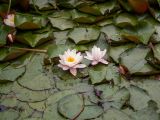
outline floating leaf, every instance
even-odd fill
[[[130,89],[129,87],[130,97],[130,101],[129,102],[132,107],[136,110],[140,110],[146,108],[148,106],[148,102],[152,99],[146,94],[148,93],[146,93],[141,89],[133,86],[132,85]]]
[[[61,115],[58,113],[57,109],[58,105],[57,104],[53,104],[55,105],[47,106],[47,107],[45,111],[44,110],[44,114],[43,118],[47,120],[50,120],[54,118],[54,119],[59,120],[66,120],[66,118],[65,118]]]
[[[57,28],[61,30],[64,30],[72,28],[76,25],[75,24],[73,21],[67,19],[61,18],[57,18],[49,17],[49,19],[51,23],[54,28]]]
[[[91,106],[86,106],[85,105],[84,110],[77,119],[78,120],[92,119],[97,117],[101,115],[103,113],[103,109],[99,106],[95,106],[89,105]]]
[[[111,0],[113,1],[108,1],[104,3],[89,5],[80,5],[78,6],[78,10],[79,10],[86,13],[96,15],[103,15],[111,13],[119,9],[119,7],[116,1],[117,0]]]
[[[14,46],[2,48],[0,50],[0,61],[6,61],[14,59],[24,54],[25,53],[27,52],[19,49],[17,48],[22,48],[25,46],[23,45],[14,45]]]
[[[120,120],[132,120],[128,115],[116,109],[112,108],[108,110],[103,114],[103,118],[106,120],[113,120],[111,119]]]
[[[134,45],[136,44],[124,44],[126,45],[116,46],[111,46],[109,50],[109,54],[112,59],[116,62],[119,63],[119,58],[121,54],[122,53],[128,49],[136,46]]]
[[[114,20],[116,25],[123,28],[123,27],[132,26],[136,26],[138,23],[138,21],[136,17],[131,15],[131,14],[126,13],[122,13],[118,15],[115,19],[116,20]]]
[[[153,67],[149,65],[145,59],[145,58],[149,52],[150,50],[149,48],[142,46],[138,46],[134,48],[132,48],[130,49],[121,54],[120,59],[120,63],[128,69],[131,74],[148,74],[153,72],[153,73],[157,71],[153,68]]]
[[[141,21],[137,26],[128,28],[123,30],[121,35],[125,38],[127,39],[135,42],[138,43],[140,42],[144,44],[148,44],[149,41],[151,37],[155,31],[155,29],[152,24],[149,23],[144,21]]]
[[[68,48],[69,50],[69,46],[63,45],[51,45],[48,49],[48,56],[51,58],[57,57],[61,54],[63,54]]]
[[[158,45],[154,46],[153,51],[154,53],[154,57],[158,60],[159,60],[160,63],[160,44],[156,44]]]
[[[106,69],[107,69],[106,72],[106,80],[109,81],[113,81],[115,85],[116,84],[119,84],[120,82],[120,75],[117,67],[113,64],[109,64]]]
[[[7,35],[10,33],[11,29],[9,26],[5,26],[0,23],[1,27],[0,28],[0,46],[3,45],[5,45],[7,42]]]
[[[38,16],[30,14],[28,14],[16,13],[15,18],[15,23],[16,27],[23,30],[34,29],[38,29],[46,26],[47,23],[46,18],[42,17],[43,16]]]
[[[80,44],[87,43],[97,40],[99,36],[100,32],[97,28],[91,27],[87,28],[83,27],[78,27],[80,28],[75,28],[71,31],[70,32],[68,36],[69,38],[73,40],[76,44]]]
[[[18,119],[19,115],[18,111],[11,109],[8,110],[3,112],[0,112],[1,119],[4,120],[9,120]]]
[[[49,93],[45,91],[33,91],[25,88],[21,86],[17,83],[15,82],[12,88],[12,90],[15,94],[18,100],[28,102],[37,102],[42,101],[49,97]]]
[[[19,32],[16,36],[16,40],[21,41],[19,42],[32,46],[30,47],[34,47],[41,44],[45,42],[53,39],[53,36],[52,31],[40,33],[32,32],[28,31],[30,32]]]
[[[73,10],[72,12],[71,10],[72,19],[77,22],[80,23],[90,23],[90,24],[95,22],[99,19],[94,16],[90,15],[80,12],[76,11],[78,10]]]
[[[83,109],[84,105],[82,96],[78,95],[70,95],[68,96],[67,96],[59,101],[58,106],[58,110],[60,113],[61,114],[67,118],[72,119],[76,118],[81,112]]]
[[[53,0],[37,0],[39,1],[35,0],[29,0],[29,4],[33,6],[34,8],[34,6],[38,8],[40,10],[49,10],[57,8],[56,7],[56,2]]]
[[[89,74],[92,84],[100,83],[104,81],[105,79],[107,70],[106,65],[96,65],[98,66],[91,67],[89,71]]]
[[[125,41],[121,36],[121,29],[111,24],[112,25],[107,25],[101,28],[101,32],[104,32],[106,35],[108,41],[111,42],[116,43],[125,42]]]
[[[25,72],[25,67],[17,68],[10,65],[11,66],[8,66],[4,68],[0,71],[0,82],[13,82],[14,81],[19,77]]]

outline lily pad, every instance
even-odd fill
[[[85,105],[84,110],[77,119],[77,120],[81,120],[90,119],[96,118],[102,114],[103,113],[103,109],[99,106],[86,106]]]
[[[13,82],[14,81],[19,77],[25,72],[25,67],[17,68],[12,66],[8,66],[4,68],[0,71],[0,82]]]
[[[158,45],[154,46],[153,50],[154,54],[154,56],[160,63],[160,44],[156,44]]]
[[[92,84],[100,83],[104,81],[106,77],[106,74],[107,70],[106,65],[99,65],[91,68],[90,67],[89,74]]]
[[[18,119],[19,115],[18,111],[16,111],[11,109],[3,112],[0,112],[1,119],[4,120],[11,120]]]
[[[122,13],[118,15],[115,19],[116,20],[114,20],[116,25],[123,28],[123,27],[132,26],[136,26],[138,23],[138,21],[136,17],[131,15],[131,14],[126,13]]]
[[[12,90],[15,94],[18,100],[28,102],[37,102],[42,101],[48,98],[49,97],[49,93],[45,91],[33,91],[25,88],[21,86],[16,82],[15,82],[12,88]]]
[[[32,47],[36,47],[34,46],[40,45],[40,44],[53,39],[53,36],[52,31],[48,32],[38,33],[32,32],[28,31],[30,32],[21,32],[17,34],[16,38],[18,41],[31,46]]]
[[[33,15],[32,14],[28,14],[16,13],[15,18],[15,23],[16,27],[23,30],[34,29],[38,29],[46,26],[47,22],[45,17]]]
[[[82,96],[78,95],[70,95],[68,96],[67,96],[60,100],[58,104],[58,110],[60,113],[61,114],[65,117],[71,119],[73,119],[77,117],[83,110],[84,105]]]
[[[153,67],[149,65],[145,59],[145,58],[149,52],[150,50],[149,48],[142,46],[136,46],[138,47],[132,48],[130,49],[121,54],[120,59],[120,63],[126,67],[132,75],[134,72],[134,74],[138,73],[136,74],[148,74],[156,71]]]
[[[130,95],[130,101],[129,102],[132,107],[136,110],[140,110],[145,108],[148,106],[148,102],[152,99],[147,95],[148,94],[144,92],[143,89],[138,88],[133,86],[132,85],[129,89]]]
[[[57,28],[61,30],[64,30],[72,28],[75,26],[75,23],[71,20],[66,19],[62,18],[57,18],[49,17],[49,19],[51,23],[54,28]]]
[[[91,27],[87,28],[83,27],[78,27],[80,28],[75,28],[72,30],[70,32],[68,36],[69,38],[73,40],[76,44],[82,44],[91,42],[97,40],[99,36],[100,32],[97,28]]]
[[[112,108],[108,110],[103,114],[103,118],[106,120],[113,120],[111,119],[115,120],[113,119],[118,120],[132,120],[128,115],[116,109]]]

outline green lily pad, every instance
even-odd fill
[[[83,13],[76,10],[72,10],[71,12],[72,18],[73,20],[79,23],[91,23],[89,24],[96,22],[98,20],[97,17]]]
[[[123,28],[123,27],[132,26],[136,26],[138,23],[138,21],[136,17],[131,15],[131,14],[126,13],[122,13],[118,15],[115,19],[116,20],[114,20],[116,25]]]
[[[0,51],[0,61],[6,61],[14,59],[24,54],[25,53],[27,52],[19,49],[18,48],[24,47],[26,46],[22,45],[17,44],[19,45],[14,45],[10,47],[6,48],[1,48]]]
[[[85,106],[83,111],[77,119],[77,120],[81,120],[90,119],[96,118],[102,114],[103,113],[103,109],[101,107],[97,106]]]
[[[155,101],[157,103],[159,110],[160,108],[160,96],[158,95],[160,91],[160,82],[156,80],[150,79],[152,80],[147,79],[143,79],[145,80],[141,80],[143,81],[138,83],[138,87],[139,87],[145,90],[145,92],[146,90],[151,99]]]
[[[52,120],[53,118],[57,120],[67,120],[67,119],[63,117],[63,116],[58,113],[57,109],[58,105],[57,104],[53,104],[55,105],[48,106],[44,112],[43,118],[46,120]]]
[[[64,53],[68,48],[69,50],[69,46],[63,45],[59,44],[61,45],[52,45],[48,48],[47,52],[48,50],[47,54],[48,53],[49,58],[52,58],[60,56],[59,55]]]
[[[12,88],[12,90],[15,94],[18,100],[28,102],[37,102],[42,101],[48,98],[49,97],[49,93],[45,91],[33,91],[25,88],[21,86],[16,82],[15,82]]]
[[[133,48],[131,47],[135,47],[135,44],[124,44],[126,45],[116,46],[111,46],[109,49],[109,54],[112,59],[117,63],[119,63],[119,58],[122,53],[128,49]]]
[[[86,13],[96,15],[103,15],[114,12],[115,11],[119,9],[119,7],[116,1],[117,0],[111,0],[113,1],[108,1],[104,3],[89,5],[82,5],[78,6],[78,10],[79,10]]]
[[[145,58],[149,52],[150,50],[149,48],[142,46],[138,46],[134,48],[132,48],[130,49],[121,54],[120,59],[120,63],[128,69],[131,74],[148,74],[156,72],[156,71],[153,67],[149,65],[145,59]]]
[[[101,32],[105,33],[108,41],[110,42],[117,43],[125,42],[125,41],[121,36],[121,29],[111,24],[112,25],[107,25],[101,28]]]
[[[107,70],[106,65],[96,65],[98,66],[91,67],[89,70],[89,76],[91,80],[92,84],[100,83],[104,81],[106,77],[106,74]]]
[[[108,81],[112,81],[115,83],[113,84],[117,84],[116,85],[120,83],[120,76],[118,68],[113,64],[109,64],[106,69],[107,69],[106,72],[106,80]]]
[[[117,86],[107,85],[109,84],[101,84],[103,85],[99,85],[95,87],[95,90],[103,92],[102,93],[100,97],[105,100],[105,99],[109,101],[110,100],[112,100],[112,96],[116,94],[119,89]]]
[[[69,95],[71,95],[77,93],[73,90],[62,90],[64,91],[57,92],[52,95],[47,99],[46,104],[48,106],[54,105],[55,104],[63,98]]]
[[[83,27],[78,27],[80,28],[74,28],[73,31],[72,29],[68,35],[69,38],[73,40],[76,44],[82,44],[91,42],[97,40],[99,36],[100,32],[97,28],[91,27],[87,28]]]
[[[153,50],[154,54],[154,56],[160,63],[160,44],[156,44],[158,45],[154,46]]]
[[[7,98],[3,97],[5,98],[2,97],[0,101],[0,105],[1,105],[12,108],[17,106],[18,102],[16,97],[12,97],[10,98],[11,97]]]
[[[106,120],[132,120],[128,115],[116,109],[112,108],[108,110],[103,114],[103,118]]]
[[[7,36],[11,30],[12,29],[8,26],[5,26],[0,23],[1,27],[0,28],[0,46],[3,45],[5,45],[7,42]]]
[[[0,112],[1,119],[4,120],[11,120],[18,119],[19,115],[19,112],[15,110],[11,109],[8,110],[3,112]]]
[[[15,18],[15,23],[16,27],[23,30],[38,29],[46,26],[47,23],[46,18],[45,18],[41,16],[31,15],[33,14],[28,14],[16,13]]]
[[[35,0],[30,0],[29,3],[30,6],[31,4],[34,8],[34,6],[38,8],[40,10],[51,10],[56,8],[56,2],[53,0],[37,0],[39,1]]]
[[[155,29],[152,24],[151,24],[148,22],[144,21],[140,21],[138,25],[137,26],[128,28],[123,30],[121,34],[123,37],[127,39],[135,42],[138,43],[140,42],[144,44],[148,44],[149,41],[151,37],[155,31]]]
[[[51,23],[54,28],[57,28],[61,30],[64,30],[72,28],[75,26],[75,23],[71,20],[66,19],[62,18],[57,18],[49,17],[49,19]]]
[[[121,88],[123,89],[118,90],[111,98],[106,100],[107,101],[106,104],[110,104],[111,106],[115,108],[120,109],[124,106],[129,99],[130,95],[128,90],[125,88]]]
[[[9,82],[10,83],[0,84],[0,89],[1,87],[0,92],[2,94],[7,94],[11,92],[12,88],[12,86],[13,84]]]
[[[25,72],[25,67],[17,68],[10,65],[11,66],[8,66],[4,68],[0,71],[0,82],[13,82],[14,81],[19,77]]]
[[[78,95],[71,95],[67,96],[61,99],[58,104],[58,110],[60,113],[61,114],[65,117],[70,119],[74,119],[76,116],[80,114],[83,109],[84,105],[82,96]]]
[[[42,102],[28,103],[31,108],[35,110],[42,111],[44,111],[46,109],[45,102],[43,100]]]
[[[20,42],[31,46],[32,47],[36,47],[34,46],[40,45],[40,44],[53,39],[53,36],[52,31],[40,33],[37,33],[29,31],[30,32],[21,32],[17,34],[16,39]]]
[[[140,110],[145,108],[148,106],[148,102],[152,99],[147,95],[148,94],[144,92],[143,89],[138,88],[133,86],[132,85],[129,89],[130,95],[130,99],[129,104],[136,110]]]
[[[26,67],[26,71],[24,75],[19,79],[18,78],[18,83],[24,87],[32,90],[44,90],[49,89],[53,87],[52,84],[51,79],[43,73],[44,69],[43,68],[43,55],[37,55],[39,54],[35,55],[31,60],[30,63],[28,63]]]

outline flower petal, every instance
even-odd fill
[[[104,57],[106,53],[106,48],[103,52],[102,50],[102,57]]]
[[[58,67],[62,68],[64,70],[68,70],[69,68],[70,67],[60,64],[58,64]]]
[[[90,64],[94,65],[98,64],[98,61],[92,61],[92,63]]]
[[[77,69],[75,68],[70,68],[70,73],[75,76],[77,75]]]
[[[109,62],[103,59],[101,59],[100,62],[104,64],[109,64]]]
[[[79,65],[75,65],[74,68],[85,68],[87,66],[84,64],[77,64]]]
[[[93,60],[93,57],[90,52],[86,52],[86,55],[88,55],[83,57],[87,59],[89,60]]]

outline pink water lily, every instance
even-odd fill
[[[106,48],[104,51],[100,51],[102,50],[96,46],[94,46],[91,51],[92,52],[86,52],[87,57],[86,55],[85,58],[92,61],[92,63],[90,64],[95,65],[99,63],[108,64],[108,61],[105,60],[104,57],[106,53]]]
[[[14,18],[14,14],[9,14],[9,16],[8,14],[4,20],[4,24],[9,25],[7,26],[15,27]]]
[[[60,59],[59,62],[61,63],[57,65],[64,70],[69,70],[72,75],[76,76],[77,74],[77,68],[85,68],[86,66],[85,64],[81,64],[81,63],[83,59],[83,57],[80,52],[76,53],[78,52],[74,49],[74,50],[67,49],[69,50],[65,51],[63,55],[59,55]]]

